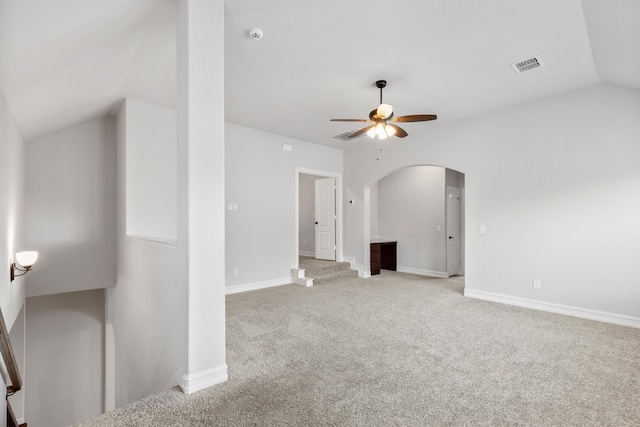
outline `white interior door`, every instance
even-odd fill
[[[451,276],[459,274],[460,270],[461,226],[461,214],[460,189],[456,187],[447,186],[447,275]]]
[[[316,225],[315,236],[315,259],[336,260],[336,181],[334,177],[315,180],[315,221]]]

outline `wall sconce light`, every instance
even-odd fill
[[[19,252],[15,254],[16,261],[11,260],[10,271],[10,278],[12,282],[16,277],[24,275],[30,270],[37,260],[38,256],[38,251],[25,251],[23,252]]]

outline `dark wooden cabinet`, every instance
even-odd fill
[[[370,265],[371,275],[380,274],[381,269],[396,271],[397,265],[396,253],[397,253],[397,241],[387,241],[375,240],[370,242]]]

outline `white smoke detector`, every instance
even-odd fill
[[[260,28],[254,27],[256,28],[251,28],[249,31],[249,36],[254,40],[261,40],[263,37],[263,32]]]

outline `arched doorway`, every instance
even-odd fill
[[[397,271],[432,277],[447,277],[464,274],[464,219],[465,177],[463,173],[440,166],[426,165],[414,165],[396,169],[364,187],[364,277],[371,277],[371,264],[370,245],[371,241],[397,241]]]

